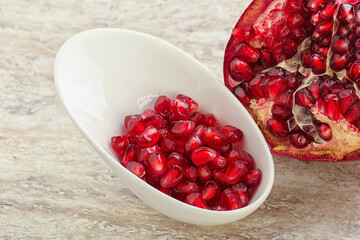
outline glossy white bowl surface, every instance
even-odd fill
[[[120,179],[141,199],[153,208],[170,217],[181,221],[195,224],[208,225],[224,224],[241,219],[254,211],[264,202],[272,187],[274,178],[274,171],[273,160],[268,147],[260,131],[246,110],[222,83],[202,65],[188,54],[168,43],[156,37],[133,31],[117,29],[94,29],[77,34],[66,41],[60,49],[56,57],[54,75],[58,92],[61,99],[72,120],[84,136],[97,151]],[[141,113],[144,109],[152,107],[156,97],[163,94],[174,98],[179,92],[191,97],[199,103],[201,112],[214,113],[222,124],[229,124],[239,127],[244,133],[244,139],[243,148],[254,156],[257,165],[263,172],[262,180],[249,205],[241,209],[222,212],[206,210],[187,205],[160,192],[135,176],[119,164],[109,147],[109,141],[112,136],[121,134],[123,120],[126,115]]]

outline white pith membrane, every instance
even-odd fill
[[[334,121],[329,119],[316,104],[310,109],[295,104],[295,96],[296,92],[308,86],[320,76],[335,76],[341,81],[346,75],[346,69],[336,72],[330,69],[330,58],[333,54],[330,44],[326,60],[326,73],[315,75],[310,68],[304,68],[301,64],[300,55],[302,51],[310,48],[311,40],[308,36],[299,46],[296,54],[290,59],[281,62],[275,66],[267,69],[257,74],[269,72],[276,67],[280,67],[292,73],[299,72],[305,77],[302,83],[293,94],[293,101],[292,112],[294,116],[287,121],[289,128],[289,132],[294,129],[297,125],[306,133],[314,139],[306,148],[299,149],[291,145],[288,137],[277,137],[271,134],[266,125],[268,119],[272,117],[271,109],[276,101],[265,99],[251,99],[248,108],[262,130],[268,137],[270,134],[276,143],[272,150],[277,153],[291,151],[294,157],[304,155],[304,152],[310,153],[312,159],[316,160],[318,155],[320,159],[335,159],[340,160],[350,154],[359,150],[360,146],[360,129],[349,123],[341,114],[338,120]],[[262,27],[258,27],[259,25],[263,26],[270,23],[265,19],[271,10],[278,9],[282,9],[286,1],[280,0],[271,3],[265,12],[261,15],[253,26],[256,32],[263,31]],[[330,126],[332,133],[331,145],[320,137],[311,118],[314,117],[321,122],[326,123]],[[336,18],[339,8],[342,3],[353,3],[353,0],[342,1],[338,0],[338,5],[333,16],[333,28],[331,38],[332,39],[338,29],[339,23]],[[259,39],[254,38],[247,42],[255,48],[261,48],[261,43]],[[353,83],[356,94],[360,99],[360,91],[356,84]]]

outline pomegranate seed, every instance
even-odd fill
[[[225,211],[227,210],[225,205],[221,199],[221,198],[219,199],[214,203],[213,204],[211,207],[211,210],[218,211]]]
[[[298,90],[295,95],[295,103],[301,106],[307,107],[309,108],[315,105],[315,101],[307,88],[303,88],[299,90]]]
[[[203,122],[206,127],[216,127],[218,125],[218,121],[216,117],[214,116],[216,115],[210,114],[204,114],[203,117]]]
[[[354,90],[355,89],[345,89],[341,91],[340,91],[338,95],[339,95],[340,102],[342,114],[345,115],[349,109],[358,99],[358,98]]]
[[[215,169],[213,172],[213,176],[214,180],[215,180],[223,186],[228,186],[228,184],[225,180],[225,169]]]
[[[184,101],[187,102],[188,105],[190,110],[190,114],[192,114],[197,111],[198,105],[199,104],[192,99],[192,98],[182,94],[178,94],[176,97],[176,98]]]
[[[344,25],[340,25],[338,28],[337,35],[344,36],[349,36],[351,33],[352,32],[348,26]]]
[[[324,37],[320,39],[319,43],[323,46],[329,46],[330,44],[332,39],[331,36],[324,36]]]
[[[336,53],[332,55],[330,59],[330,66],[332,70],[336,71],[340,71],[347,68],[350,62],[351,58],[349,54],[348,53],[342,54],[338,54]]]
[[[336,53],[343,53],[347,52],[350,48],[350,41],[347,37],[343,36],[334,36],[331,45],[332,51]]]
[[[284,41],[284,45],[283,48],[284,52],[285,52],[289,55],[291,56],[296,54],[297,50],[297,43],[294,41],[288,38],[287,37]]]
[[[263,50],[260,54],[260,58],[262,65],[264,68],[268,68],[273,66],[276,65],[275,59],[274,58],[272,54],[268,52],[264,51]]]
[[[143,118],[139,115],[134,115],[130,117],[127,121],[125,117],[125,125],[128,131],[128,133],[129,135],[134,137],[138,134],[144,131],[146,127],[146,125]]]
[[[241,182],[232,186],[232,189],[235,193],[239,199],[240,201],[241,207],[244,207],[248,205],[249,203],[249,199],[247,186],[243,183]]]
[[[315,53],[317,53],[322,56],[326,58],[327,56],[327,52],[328,54],[329,48],[327,47],[323,47],[319,44],[313,44],[311,50]]]
[[[148,161],[149,165],[154,173],[157,175],[162,175],[166,170],[166,159],[165,155],[161,152],[154,152],[149,156]]]
[[[185,144],[184,150],[186,151],[184,152],[189,152],[189,153],[193,151],[195,149],[199,147],[204,145],[202,141],[198,135],[191,135],[193,136],[189,137]]]
[[[321,122],[321,123],[315,125],[316,127],[316,129],[319,135],[322,139],[326,141],[330,141],[332,137],[332,131],[329,125],[326,123]]]
[[[212,172],[206,164],[198,166],[197,167],[198,177],[201,181],[206,182],[208,180],[212,177]]]
[[[343,3],[345,4],[340,5],[337,17],[337,19],[341,22],[353,23],[355,20],[355,10],[353,5],[347,3]]]
[[[312,14],[310,20],[310,22],[313,23],[311,24],[315,26],[319,24],[324,21],[324,20],[320,14],[320,12],[316,12]]]
[[[341,111],[340,110],[340,106],[339,97],[335,94],[328,94],[324,99],[325,112],[326,114],[330,120],[335,120],[339,119]]]
[[[187,120],[190,116],[191,112],[190,111],[189,104],[185,101],[181,99],[176,98],[170,101],[170,106],[171,112],[173,112],[176,118],[183,120]]]
[[[331,33],[331,32],[333,28],[333,22],[331,21],[327,22],[325,22],[318,25],[316,29],[317,29],[317,31],[321,34],[327,34]]]
[[[236,161],[231,162],[228,167],[225,173],[224,179],[227,183],[231,184],[235,184],[242,179],[242,177],[246,174],[247,170],[246,166],[245,165],[242,161],[238,160],[234,160]]]
[[[310,68],[310,58],[312,54],[313,53],[309,50],[304,50],[306,51],[302,51],[301,54],[301,64],[302,64],[304,68]]]
[[[303,3],[302,0],[289,0],[285,2],[284,9],[286,12],[293,13],[299,12],[301,8]]]
[[[195,128],[195,123],[188,120],[179,120],[181,121],[176,121],[174,125],[171,130],[172,133],[179,137],[184,138],[185,138],[191,135],[191,134]]]
[[[243,136],[243,134],[241,130],[233,126],[229,125],[225,125],[225,126],[221,128],[221,132],[223,133],[226,138],[228,142],[233,143],[240,142],[242,140]]]
[[[153,110],[151,109],[145,109],[141,115],[143,119],[144,119],[149,116],[157,113]]]
[[[267,48],[268,51],[274,54],[280,54],[282,50],[282,39],[278,38],[275,36],[269,36],[269,37],[265,39]]]
[[[128,146],[129,142],[128,138],[125,136],[116,136],[111,138],[111,148],[114,152],[119,159],[127,146]]]
[[[290,107],[292,105],[293,99],[293,90],[289,89],[288,89],[283,93],[276,99],[276,103],[280,104],[286,107]]]
[[[254,188],[254,187],[258,186],[259,183],[262,176],[262,173],[260,169],[255,169],[257,170],[253,170],[246,173],[243,179],[244,183],[250,188]]]
[[[195,182],[198,176],[198,174],[197,169],[193,166],[184,166],[183,169],[183,174],[184,178],[190,181],[191,182]]]
[[[324,4],[325,0],[309,0],[307,4],[308,9],[315,12],[316,11],[320,9],[323,4]]]
[[[125,167],[127,167],[127,164],[131,161],[136,161],[138,156],[139,148],[138,146],[133,144],[129,144],[125,149],[123,156],[119,160],[120,164],[121,164]]]
[[[145,117],[144,120],[146,126],[153,126],[157,129],[159,130],[160,129],[164,126],[165,120],[163,116],[159,114],[153,114]]]
[[[327,19],[332,17],[335,11],[337,6],[337,2],[333,1],[331,1],[327,3],[324,8],[320,11],[320,16],[321,14],[322,18]]]
[[[232,31],[233,36],[238,39],[241,40],[248,40],[254,36],[255,34],[255,32],[252,26],[241,26],[243,27],[234,28]]]
[[[182,179],[183,177],[183,173],[182,168],[178,165],[173,165],[169,166],[165,173],[161,176],[160,181],[160,185],[164,188],[168,188],[176,186]]]
[[[141,148],[139,153],[138,156],[137,161],[142,163],[143,162],[147,162],[148,159],[151,154],[155,152],[159,152],[160,150],[159,146],[157,145],[152,146],[147,148]]]
[[[189,120],[195,123],[195,126],[199,126],[199,125],[203,124],[203,115],[200,113],[196,111],[195,111],[191,117],[190,116]]]
[[[355,80],[359,78],[360,76],[360,61],[354,61],[349,70],[349,77],[353,80]]]
[[[244,88],[242,84],[240,84],[236,86],[233,90],[234,95],[239,99],[242,104],[246,106],[250,104],[250,98],[246,93]]]
[[[193,193],[198,192],[200,191],[200,187],[197,183],[184,180],[183,180],[175,186],[175,191],[178,193]]]
[[[172,189],[170,188],[166,188],[160,187],[158,190],[167,195],[172,196]]]
[[[250,80],[253,76],[253,72],[250,65],[245,61],[241,59],[237,58],[234,58],[230,64],[230,72],[232,76],[233,76],[235,80],[240,81],[244,79],[246,80]]]
[[[124,118],[124,125],[127,130],[129,127],[129,123],[132,119],[136,119],[142,116],[138,114],[134,115],[129,115]]]
[[[296,41],[298,42],[302,42],[305,38],[306,36],[306,32],[304,28],[302,27],[298,27],[300,28],[293,29],[290,34],[290,37]]]
[[[130,136],[128,133],[126,136],[128,138],[129,144],[136,144],[136,141],[134,136]]]
[[[172,152],[176,151],[181,153],[185,152],[184,151],[185,142],[180,140],[170,139],[165,137],[161,143],[161,147],[164,152]]]
[[[325,73],[326,69],[326,61],[324,57],[318,54],[313,54],[310,58],[310,66],[314,74],[321,74]]]
[[[199,193],[191,193],[187,195],[185,199],[185,203],[189,204],[193,206],[205,209],[207,209],[209,208],[205,202],[202,198],[202,195]]]
[[[309,145],[310,141],[309,137],[308,137],[304,134],[306,133],[300,132],[289,133],[289,140],[292,145],[297,148],[304,148]]]
[[[194,129],[193,134],[194,135],[198,136],[200,139],[201,140],[202,138],[201,137],[203,133],[207,128],[205,125],[200,125],[198,126]]]
[[[210,180],[206,182],[201,192],[203,200],[206,202],[210,202],[211,201],[218,197],[220,194],[220,188],[216,182],[211,180]]]
[[[267,122],[267,126],[270,132],[275,136],[279,137],[283,137],[287,136],[287,135],[289,131],[287,124],[282,120],[273,118],[269,118]]]
[[[236,149],[234,149],[230,151],[227,157],[227,160],[229,163],[234,161],[237,160],[241,160],[245,165],[248,170],[253,170],[255,167],[255,163],[253,158],[249,153],[244,150]]]
[[[318,80],[314,81],[313,81],[307,88],[312,97],[313,97],[314,101],[320,98],[320,81]]]
[[[241,208],[241,202],[236,193],[230,188],[228,188],[223,191],[221,195],[221,198],[228,210],[232,210],[236,209]]]
[[[218,149],[225,144],[227,139],[225,135],[220,131],[213,127],[209,127],[203,132],[202,137],[202,138],[204,141],[208,146],[213,148]]]
[[[128,163],[126,168],[135,175],[140,178],[143,179],[145,178],[145,174],[146,174],[145,168],[142,163],[131,161],[129,162]]]
[[[273,116],[274,116],[283,120],[287,120],[291,118],[293,115],[290,108],[289,110],[289,108],[278,104],[274,104],[271,111]]]
[[[167,166],[174,165],[186,166],[188,165],[188,161],[186,157],[182,154],[177,152],[172,152],[167,158]]]
[[[327,78],[320,83],[320,95],[321,99],[324,99],[326,95],[328,95],[330,92],[330,90],[336,83],[333,78],[329,78],[331,77]]]
[[[242,58],[248,62],[253,63],[257,62],[259,58],[260,54],[258,50],[249,44],[245,42],[243,42],[238,45],[235,51],[235,55]]]
[[[219,149],[218,150],[220,154],[225,155],[232,150],[233,145],[231,144],[233,143],[228,143],[230,142],[226,143]]]
[[[141,133],[137,134],[135,138],[137,143],[140,147],[148,147],[152,146],[156,144],[159,138],[159,134],[158,130],[154,127],[153,126],[149,126]]]
[[[304,18],[298,13],[291,13],[287,15],[285,19],[287,26],[293,29],[296,28],[301,27],[304,23]]]
[[[215,159],[207,164],[210,169],[225,168],[227,164],[227,159],[224,157],[220,155],[217,155]]]
[[[352,105],[344,116],[347,121],[352,124],[356,122],[360,117],[360,101],[357,101],[356,103]]]
[[[263,81],[263,79],[264,75],[262,74],[260,75],[258,75],[250,81],[249,85],[251,90],[254,95],[256,99],[260,99],[264,97],[263,91],[262,93],[260,86]]]
[[[264,94],[265,97],[271,100],[274,100],[278,98],[286,89],[285,84],[283,80],[283,78],[277,77],[268,77],[267,79],[260,84],[261,89]]]
[[[216,151],[211,148],[207,147],[199,147],[193,151],[191,155],[191,159],[195,165],[200,166],[198,165],[202,165],[214,160],[215,159],[217,155]]]
[[[291,30],[286,24],[287,23],[281,23],[274,25],[272,28],[273,31],[275,36],[276,36],[281,39],[283,39],[289,35]]]
[[[159,96],[156,101],[154,107],[155,111],[164,116],[170,111],[170,99],[168,97],[161,95],[163,96]]]

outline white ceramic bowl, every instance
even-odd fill
[[[274,171],[273,160],[263,136],[255,123],[246,110],[226,87],[222,84],[202,65],[188,54],[168,43],[156,37],[133,31],[117,29],[94,29],[77,34],[66,41],[60,49],[56,57],[54,75],[58,92],[63,103],[72,120],[84,136],[97,151],[120,179],[141,199],[153,208],[170,217],[184,222],[205,225],[214,225],[227,223],[241,219],[253,212],[264,202],[272,187],[274,178]],[[179,92],[195,99],[200,105],[200,111],[214,113],[222,124],[229,124],[239,127],[245,135],[243,148],[254,156],[257,165],[263,172],[262,180],[249,205],[241,209],[221,212],[201,209],[185,204],[162,193],[135,176],[119,164],[109,147],[110,138],[115,135],[119,135],[123,120],[126,115],[138,113],[147,108],[152,107],[156,96],[164,94],[170,97],[175,97]]]

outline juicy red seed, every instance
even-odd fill
[[[176,151],[182,153],[184,152],[184,150],[185,142],[180,140],[171,139],[167,138],[164,138],[161,143],[161,149],[165,152],[172,152]]]
[[[269,37],[265,39],[266,47],[267,45],[267,50],[275,55],[280,54],[282,50],[283,45],[282,40],[282,39],[275,37],[277,36],[272,36],[270,35]]]
[[[212,180],[210,180],[206,182],[201,192],[203,198],[205,202],[209,202],[213,200],[219,196],[220,194],[220,188],[216,182]]]
[[[170,188],[166,188],[160,187],[158,190],[167,195],[171,196],[172,194],[172,189]]]
[[[272,66],[276,65],[276,63],[274,58],[272,54],[268,52],[264,51],[263,51],[259,54],[261,54],[260,57],[261,62],[263,67],[266,68],[272,67]]]
[[[336,53],[332,55],[330,59],[330,66],[332,70],[336,71],[340,71],[347,68],[350,62],[351,58],[349,54],[348,53],[342,54],[338,54]]]
[[[327,56],[327,52],[328,54],[329,49],[328,47],[324,47],[319,44],[313,44],[311,48],[311,49],[314,53],[318,53],[321,57],[322,56],[326,58]]]
[[[272,115],[283,120],[287,120],[291,118],[293,115],[290,108],[277,104],[274,104],[271,109]]]
[[[329,77],[330,78],[327,78],[320,83],[320,95],[321,99],[324,99],[326,95],[327,96],[330,92],[330,89],[336,84],[336,80],[335,82],[334,79]]]
[[[349,77],[353,80],[357,80],[360,76],[360,61],[354,61],[349,70]]]
[[[204,114],[203,117],[203,122],[206,127],[216,127],[218,125],[218,121],[216,117],[214,116],[216,115],[210,114]]]
[[[293,90],[289,89],[288,89],[278,97],[275,102],[284,106],[290,107],[292,105],[293,97]]]
[[[241,207],[244,207],[248,205],[249,203],[249,199],[247,186],[243,183],[241,182],[232,186],[232,189],[235,193],[239,199],[241,204]]]
[[[176,118],[183,120],[187,120],[190,116],[190,111],[189,104],[185,101],[184,100],[175,98],[176,99],[174,99],[170,101],[170,106],[171,112],[173,112]]]
[[[318,54],[313,54],[310,58],[310,66],[314,74],[321,74],[325,73],[326,69],[326,59],[322,56]]]
[[[197,126],[194,130],[192,134],[195,135],[196,135],[201,139],[202,139],[201,137],[203,133],[207,128],[205,125],[201,125]]]
[[[245,42],[241,42],[237,47],[235,51],[235,55],[242,58],[248,62],[253,63],[257,62],[259,58],[260,54],[258,50],[249,44]]]
[[[210,147],[217,149],[221,148],[226,142],[227,140],[226,136],[220,131],[213,127],[209,127],[203,132],[202,137],[202,138],[206,144]]]
[[[264,97],[264,95],[262,91],[260,85],[261,87],[261,83],[262,85],[264,75],[263,74],[259,74],[261,75],[258,75],[250,81],[249,86],[256,99],[260,99]]]
[[[335,121],[339,119],[341,113],[339,97],[335,94],[328,94],[324,99],[324,101],[325,113],[330,120],[334,120]]]
[[[314,106],[315,102],[314,98],[312,96],[307,88],[303,88],[299,90],[298,90],[295,95],[295,103],[298,105],[310,108],[310,107]]]
[[[227,159],[224,157],[220,155],[216,155],[218,156],[212,161],[208,163],[208,167],[211,169],[225,168],[227,164]]]
[[[164,188],[168,188],[176,186],[182,179],[183,177],[183,173],[182,168],[178,165],[173,165],[169,166],[165,173],[161,176],[160,181],[160,185]]]
[[[310,68],[310,58],[312,54],[313,53],[309,50],[304,50],[306,51],[302,51],[301,54],[301,64],[302,64],[304,68]]]
[[[329,22],[325,22],[318,25],[316,29],[317,29],[317,31],[321,34],[326,34],[331,33],[331,32],[333,28],[333,22],[331,21]]]
[[[259,183],[262,176],[262,173],[260,169],[256,169],[251,171],[250,171],[246,173],[243,179],[243,181],[249,188],[253,188],[257,186],[258,186]]]
[[[166,170],[166,159],[165,155],[161,152],[155,152],[151,154],[148,159],[148,163],[152,170],[156,175],[162,175]]]
[[[159,146],[158,145],[154,145],[156,146],[152,146],[147,148],[141,148],[141,149],[138,155],[137,161],[140,162],[147,162],[148,159],[151,154],[155,152],[159,152],[160,150]]]
[[[134,137],[138,134],[144,131],[146,127],[146,125],[143,118],[139,115],[135,117],[130,117],[132,118],[127,121],[127,125],[125,122],[125,126],[127,126],[128,134]]]
[[[327,3],[324,8],[320,11],[320,15],[324,18],[327,19],[332,17],[335,11],[337,6],[337,2],[333,1],[331,1]]]
[[[138,146],[133,144],[129,144],[126,148],[122,156],[119,160],[120,164],[121,164],[125,167],[127,167],[127,164],[131,161],[136,161],[138,156],[139,151],[139,147]]]
[[[196,124],[195,125],[195,126],[199,126],[199,125],[203,124],[203,115],[200,113],[196,111],[197,112],[192,113],[194,114],[188,119]]]
[[[287,23],[281,23],[274,25],[272,28],[273,32],[275,36],[281,39],[283,39],[290,34],[291,30],[286,24]]]
[[[136,141],[134,136],[130,136],[128,133],[126,136],[128,138],[129,144],[136,144]]]
[[[341,22],[353,23],[355,20],[355,13],[354,6],[350,4],[346,3],[345,3],[341,5],[340,5],[337,17],[337,19]]]
[[[184,180],[183,180],[175,186],[175,191],[178,193],[191,193],[198,192],[200,191],[200,187],[197,183]]]
[[[216,158],[217,154],[215,150],[211,148],[207,147],[199,147],[193,151],[191,155],[191,159],[195,165],[199,166],[200,165],[206,164],[208,162],[212,161]]]
[[[313,81],[307,88],[309,92],[315,101],[316,100],[320,98],[320,81],[316,80],[317,81]]]
[[[182,94],[178,94],[176,97],[176,98],[184,101],[187,102],[187,103],[189,107],[191,115],[192,114],[196,111],[197,111],[198,107],[198,103],[193,100],[192,98]]]
[[[126,168],[135,175],[140,178],[143,179],[145,178],[146,171],[144,165],[138,162],[130,161],[128,163]]]
[[[321,123],[315,125],[316,127],[316,129],[319,135],[322,139],[326,141],[330,141],[332,138],[332,131],[330,126],[326,123],[321,122]]]
[[[215,180],[219,183],[224,186],[227,186],[228,184],[225,180],[225,169],[216,169],[214,170],[213,171],[213,176],[214,180]]]
[[[240,181],[247,172],[247,169],[245,165],[242,161],[238,160],[235,160],[229,164],[227,169],[225,173],[224,180],[229,184],[235,184]]]
[[[145,109],[141,115],[144,119],[147,117],[151,115],[156,114],[156,112],[154,110],[150,109]]]
[[[355,123],[359,118],[360,120],[360,101],[357,101],[356,103],[352,105],[344,116],[347,121],[352,124]]]
[[[324,20],[320,14],[320,12],[316,12],[312,14],[310,20],[310,22],[313,23],[311,24],[315,26],[319,24]]]
[[[340,100],[342,114],[345,115],[349,109],[358,99],[358,98],[354,90],[355,89],[345,89],[341,91],[340,91],[338,95]]]
[[[349,36],[350,35],[352,31],[350,30],[349,26],[345,25],[340,25],[338,28],[337,35],[345,36]]]
[[[287,12],[293,13],[295,12],[299,12],[302,6],[303,2],[302,0],[290,0],[286,1],[286,2],[284,6],[284,10]]]
[[[191,193],[187,195],[184,201],[184,202],[193,206],[205,209],[207,209],[209,208],[205,202],[202,198],[202,195],[199,193]]]
[[[244,150],[236,149],[234,149],[230,151],[227,157],[227,160],[229,163],[234,161],[237,160],[241,160],[245,165],[248,170],[253,170],[255,167],[255,162],[253,158],[249,153]]]
[[[228,143],[225,144],[219,149],[218,150],[220,154],[225,155],[230,151],[232,150],[233,144],[228,142]]]
[[[267,99],[274,100],[278,98],[286,89],[285,84],[283,78],[279,77],[268,77],[267,79],[260,84],[261,89]]]
[[[124,118],[124,125],[127,130],[129,127],[129,122],[134,119],[136,119],[142,116],[138,114],[134,115],[129,115]]]
[[[284,137],[288,135],[289,130],[286,122],[282,120],[273,118],[269,118],[267,122],[267,126],[270,132],[275,136],[280,137]]]
[[[190,181],[191,182],[195,182],[198,176],[198,174],[197,169],[193,166],[184,166],[183,169],[183,174],[184,178]]]
[[[331,36],[325,36],[318,42],[323,46],[329,46],[331,42],[332,39]]]
[[[250,65],[245,61],[241,59],[237,58],[235,58],[231,61],[230,66],[230,73],[233,77],[235,80],[240,81],[244,79],[246,80],[250,80],[253,76],[253,72]]]
[[[170,121],[174,121],[178,120],[178,119],[174,112],[170,111],[165,115],[165,118],[166,120],[172,122]]]
[[[294,41],[288,38],[287,37],[284,41],[284,45],[283,47],[284,53],[285,51],[288,55],[292,56],[296,54],[297,50],[297,43]]]
[[[343,36],[334,36],[332,41],[331,44],[332,51],[336,53],[343,53],[347,52],[350,48],[350,41],[347,37]]]
[[[297,28],[303,25],[304,23],[304,18],[298,13],[291,13],[287,15],[285,19],[286,23],[289,26],[287,27],[293,28],[291,29]]]
[[[195,128],[195,123],[191,121],[187,120],[179,120],[181,121],[176,121],[174,125],[171,130],[171,132],[177,136],[182,137],[180,138],[185,138],[191,135],[191,134]]]
[[[298,27],[300,28],[293,29],[290,34],[290,37],[296,41],[298,42],[302,42],[305,38],[307,34],[306,33],[305,29],[302,27]]]
[[[164,95],[160,96],[159,96],[156,101],[154,106],[154,110],[159,113],[165,116],[170,110],[170,99],[166,96],[162,96]]]
[[[239,99],[242,104],[246,106],[250,104],[250,97],[247,95],[245,90],[243,86],[241,85],[243,84],[240,84],[236,86],[233,90],[234,95]]]
[[[161,129],[164,125],[165,120],[163,116],[159,114],[153,114],[145,117],[144,120],[146,126],[153,126],[157,129]]]
[[[198,135],[193,135],[189,137],[185,144],[184,148],[185,152],[191,152],[195,149],[199,147],[204,145],[202,141]]]
[[[255,32],[252,26],[241,26],[243,27],[234,28],[232,31],[233,36],[238,39],[241,40],[248,40],[254,36],[255,34]]]
[[[125,136],[116,136],[111,138],[111,144],[110,142],[111,148],[117,156],[118,157],[120,157],[123,152],[127,146],[128,146],[129,142],[128,138]]]
[[[243,134],[241,130],[233,126],[229,125],[225,125],[225,126],[221,128],[221,132],[224,134],[227,139],[228,142],[233,143],[240,142],[242,140],[243,136]]]
[[[360,39],[356,39],[355,43],[354,41],[354,46],[356,50],[360,50]]]
[[[221,195],[221,198],[228,210],[232,210],[241,208],[242,206],[241,202],[236,193],[230,188],[228,188],[223,191]]]
[[[205,164],[204,165],[198,166],[197,167],[198,177],[201,181],[205,182],[211,178],[212,176],[212,172],[209,167]]]
[[[211,210],[218,211],[225,211],[227,210],[225,205],[221,199],[220,197],[218,200],[214,202],[212,206],[210,206],[211,208]]]
[[[309,0],[307,4],[308,9],[312,11],[316,11],[320,9],[323,4],[324,4],[325,0]]]
[[[137,144],[141,147],[150,147],[156,144],[159,138],[159,134],[158,130],[154,127],[153,126],[149,126],[142,132],[136,135],[135,139],[136,139]]]
[[[187,166],[188,164],[187,158],[182,154],[177,152],[172,152],[167,158],[167,166],[174,165]]]
[[[306,133],[300,132],[289,133],[289,140],[292,145],[297,148],[304,148],[309,145],[310,141],[309,137],[304,134]]]

